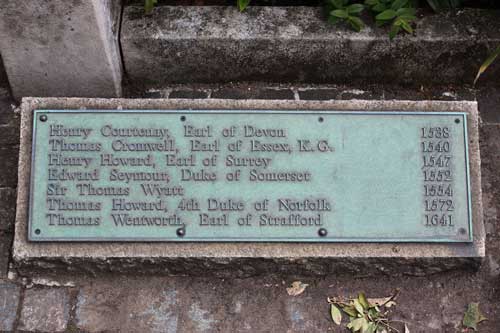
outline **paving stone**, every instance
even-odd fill
[[[14,284],[0,281],[0,331],[12,331],[14,327],[15,320],[20,298],[20,287]]]
[[[90,332],[112,331],[143,332],[178,332],[178,327],[178,291],[175,285],[147,283],[142,284],[139,280],[134,284],[135,288],[119,287],[112,280],[104,283],[83,288],[80,292],[77,299],[76,318],[78,328]],[[125,277],[123,283],[127,283],[127,278]]]
[[[69,296],[65,288],[47,288],[45,289],[29,289],[25,291],[24,300],[22,308],[20,321],[18,329],[22,330],[31,331],[58,332],[62,332],[66,330],[69,318]]]
[[[81,289],[77,297],[76,315],[77,327],[86,331],[92,332],[116,330],[119,329],[121,322],[119,315],[120,304],[123,303],[126,296],[126,290],[114,287],[107,284],[93,285]]]
[[[224,286],[228,291],[228,297],[222,300],[217,292],[211,296],[219,298],[219,303],[226,303],[226,316],[232,320],[222,320],[220,332],[283,332],[287,326],[287,315],[285,314],[282,297],[286,294],[282,285],[276,286],[251,279],[236,279]]]

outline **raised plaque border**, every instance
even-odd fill
[[[34,173],[30,174],[30,196],[28,238],[31,242],[130,242],[264,242],[307,243],[311,242],[340,243],[344,242],[377,243],[462,243],[473,242],[473,237],[470,183],[469,152],[467,126],[467,112],[429,112],[407,111],[348,111],[326,110],[232,110],[119,110],[87,110],[35,109],[34,116],[45,114],[49,115],[60,113],[83,114],[115,113],[119,115],[124,113],[157,114],[177,114],[181,115],[198,114],[250,114],[254,113],[261,114],[294,114],[301,115],[305,114],[322,115],[334,114],[351,115],[367,115],[374,116],[381,115],[432,116],[451,116],[461,117],[464,134],[466,188],[468,219],[468,238],[463,240],[444,237],[440,238],[358,238],[302,238],[292,239],[272,237],[261,239],[247,237],[227,238],[223,237],[211,239],[205,238],[188,238],[166,239],[162,237],[143,237],[139,238],[113,237],[94,238],[90,237],[81,238],[41,237],[31,238],[32,232],[31,226],[33,201],[32,194],[35,186]],[[35,155],[36,143],[33,139],[31,157],[31,170],[35,170]],[[36,137],[38,118],[33,116],[34,121],[32,138]]]

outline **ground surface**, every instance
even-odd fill
[[[489,320],[480,324],[479,332],[500,332],[500,324],[497,320],[500,312],[500,228],[498,221],[500,210],[500,91],[494,88],[484,88],[477,92],[467,88],[437,87],[404,88],[398,87],[317,87],[268,87],[239,85],[218,87],[177,87],[144,93],[128,92],[133,96],[192,98],[223,97],[227,98],[330,99],[368,98],[435,99],[479,99],[482,120],[481,131],[482,179],[484,212],[487,235],[487,260],[478,272],[449,272],[425,277],[387,276],[352,277],[341,274],[319,278],[269,275],[243,279],[222,279],[205,277],[97,276],[67,280],[62,275],[57,282],[18,276],[13,269],[7,276],[7,267],[15,208],[16,164],[18,115],[11,107],[11,102],[6,89],[0,90],[0,325],[0,330],[10,331],[49,332],[61,331],[78,332],[327,332],[347,332],[334,326],[329,317],[328,296],[354,296],[362,290],[370,297],[387,297],[398,287],[401,291],[391,318],[407,322],[411,332],[461,332],[460,323],[468,302],[479,302],[482,311]],[[294,297],[287,295],[286,286],[297,280],[309,284],[304,293]]]

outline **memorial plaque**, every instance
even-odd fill
[[[472,242],[472,237],[466,113],[408,112],[262,111],[138,111],[36,110],[34,116],[29,223],[28,237],[30,241],[131,241],[250,242]]]

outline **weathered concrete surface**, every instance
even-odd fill
[[[67,292],[64,288],[45,288],[43,289],[30,289],[25,291],[20,319],[20,323],[18,329],[25,331],[62,332],[65,332],[69,318],[69,296]]]
[[[144,15],[143,6],[127,6],[124,11],[121,38],[124,62],[131,84],[146,87],[153,87],[173,83],[214,83],[247,81],[280,82],[352,83],[358,82],[430,84],[471,83],[480,65],[486,58],[489,52],[500,43],[500,11],[464,10],[442,14],[426,15],[418,21],[415,35],[400,35],[391,42],[388,37],[388,30],[369,26],[359,33],[352,31],[345,25],[333,26],[327,23],[321,8],[309,7],[252,7],[240,14],[235,7],[191,7],[159,6],[149,15]],[[494,64],[480,82],[495,82],[500,72],[500,64]]]
[[[43,1],[17,0],[19,1],[4,1],[0,7],[0,48],[5,67],[14,96],[18,99],[24,96],[63,96],[114,97],[121,96],[122,67],[118,42],[119,19],[121,6],[119,1],[110,0],[70,1],[63,0]]]
[[[267,273],[271,271],[295,274],[319,274],[340,273],[357,275],[374,274],[405,274],[420,275],[458,268],[475,269],[484,255],[485,240],[482,215],[477,107],[475,102],[405,101],[315,101],[217,100],[185,100],[181,99],[165,100],[83,99],[50,98],[45,99],[30,98],[23,101],[22,111],[21,138],[16,228],[13,256],[17,269],[25,275],[31,275],[38,271],[55,272],[62,270],[69,272],[87,272],[93,274],[100,271],[135,271],[140,268],[140,273],[181,274],[231,276],[246,276]],[[469,244],[410,244],[341,243],[329,244],[251,243],[36,243],[27,241],[27,235],[32,113],[34,109],[78,109],[83,107],[93,109],[279,109],[402,111],[461,111],[469,113],[469,153],[471,164],[474,242]]]

